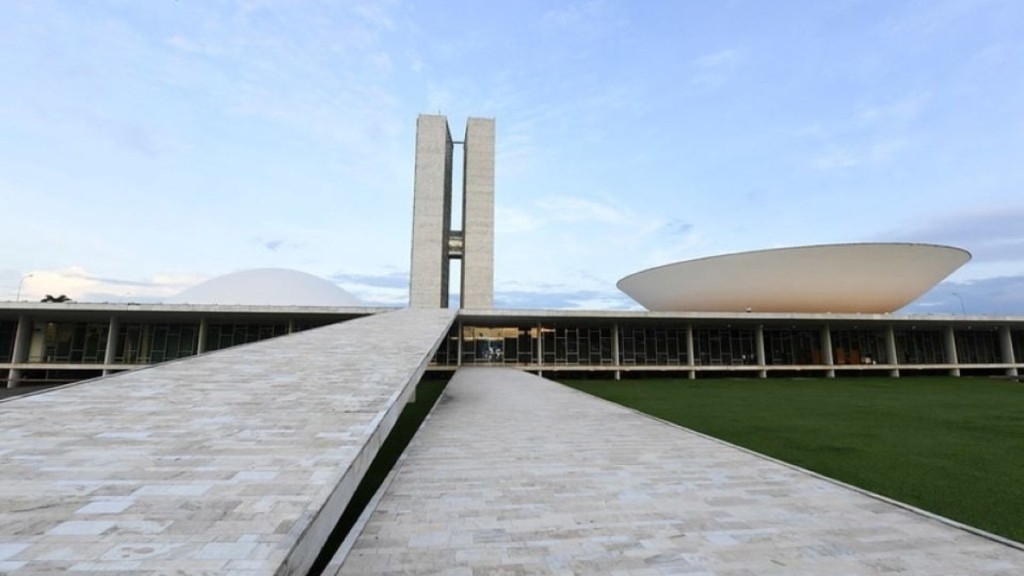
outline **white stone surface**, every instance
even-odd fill
[[[787,574],[958,574],[1015,575],[1024,573],[1024,552],[739,449],[528,374],[500,368],[463,368],[455,375],[435,409],[409,447],[382,498],[340,569],[340,574]]]
[[[368,317],[0,403],[0,573],[47,574],[69,571],[145,574],[266,574],[305,573],[429,360],[430,355],[453,321],[453,312],[444,310],[403,310]]]
[[[333,283],[308,273],[287,269],[263,268],[235,272],[212,278],[192,287],[169,299],[169,303],[215,305],[303,306],[329,306],[352,307],[365,306],[360,300]]]
[[[890,313],[910,303],[969,260],[971,256],[967,251],[954,247],[911,243],[857,243],[795,247],[753,251],[702,258],[669,264],[641,271],[622,278],[617,285],[624,292],[649,310],[659,311],[839,313]]]

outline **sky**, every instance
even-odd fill
[[[1019,0],[622,1],[185,0],[0,2],[0,219],[0,300],[37,300],[50,293],[90,302],[157,302],[206,279],[249,268],[291,268],[326,278],[371,304],[405,306],[408,296],[415,125],[418,113],[445,114],[458,141],[468,116],[496,118],[496,306],[520,308],[638,308],[614,286],[619,278],[647,267],[730,252],[801,245],[878,241],[941,243],[966,248],[974,259],[903,311],[921,313],[1024,314],[1024,10]]]

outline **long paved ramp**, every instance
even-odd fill
[[[744,574],[1024,574],[1024,552],[790,467],[534,376],[506,369],[464,368],[458,371],[393,473],[391,482],[347,556],[331,563],[339,574]]]
[[[0,403],[0,574],[87,572],[98,574],[228,574],[232,575],[305,574],[323,544],[453,320],[452,311],[403,310],[368,317]]]

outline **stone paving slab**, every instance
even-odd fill
[[[455,315],[450,311],[404,310],[386,313],[6,401],[0,403],[0,574],[47,574],[82,571],[97,574],[219,574],[244,575],[305,573],[415,386]]]
[[[382,497],[337,573],[342,574],[712,574],[735,575],[788,574],[1024,574],[1024,552],[796,469],[526,373],[500,368],[462,368],[456,373],[434,411],[413,440]]]

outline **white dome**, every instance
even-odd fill
[[[183,291],[167,301],[171,303],[192,304],[291,306],[336,306],[348,307],[365,305],[359,299],[337,286],[319,277],[295,270],[266,268],[241,271],[213,278]]]
[[[651,311],[675,311],[841,313],[890,313],[911,302],[972,258],[968,251],[948,246],[902,243],[861,243],[795,247],[738,253],[679,262],[645,270],[627,276],[618,282],[619,289]]]

